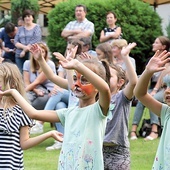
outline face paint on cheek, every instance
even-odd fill
[[[85,94],[90,95],[95,89],[93,85],[91,84],[87,84],[89,85],[81,85],[81,88]]]
[[[167,88],[170,88],[170,75],[167,75],[163,77],[163,83],[167,85]]]

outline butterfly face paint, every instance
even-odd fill
[[[87,95],[89,95],[96,89],[94,87],[84,76],[77,72],[75,72],[75,74],[73,76],[74,84],[73,85],[73,89],[75,89],[77,87],[81,88],[82,92]]]
[[[163,86],[164,90],[167,90],[165,89],[170,88],[170,75],[169,74],[163,77]]]

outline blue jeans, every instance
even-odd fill
[[[46,110],[57,110],[63,108],[67,108],[68,106],[69,92],[68,90],[64,90],[61,92],[59,92],[55,95],[51,96],[46,104],[45,108],[43,109]],[[55,123],[55,126],[58,131],[64,134],[64,127],[60,124],[62,123]]]
[[[21,59],[19,55],[16,55],[15,58],[15,62],[19,69],[22,74],[23,72],[23,65],[26,60],[29,60],[29,53],[25,53],[28,54],[24,57],[22,58]]]
[[[143,110],[144,112],[145,107],[139,100],[136,106],[135,113],[134,111],[133,123],[131,124],[135,125],[139,125],[139,123],[143,115]],[[149,112],[150,114],[151,124],[155,124],[159,125],[160,124],[159,121],[158,116],[152,112],[150,110]],[[157,92],[154,96],[155,99],[163,103],[163,95],[164,91],[162,88],[161,90]]]

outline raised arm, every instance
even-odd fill
[[[68,83],[66,79],[62,78],[55,74],[53,72],[46,62],[44,58],[42,57],[41,53],[41,49],[37,44],[33,44],[31,47],[30,51],[33,55],[34,59],[38,61],[40,66],[41,66],[42,70],[49,80],[51,81],[62,88],[67,89],[68,89]]]
[[[99,76],[83,64],[77,60],[76,59],[72,59],[70,58],[69,62],[68,60],[64,58],[59,58],[61,65],[62,63],[63,68],[69,69],[73,69],[75,70],[86,77],[86,78],[99,92],[99,102],[104,114],[106,115],[107,114],[110,102],[110,90],[108,84]]]
[[[170,53],[163,51],[159,56],[158,52],[159,54],[158,50],[152,58],[151,58],[144,71],[140,77],[134,90],[134,93],[137,98],[148,108],[153,112],[159,116],[160,116],[161,109],[163,104],[153,98],[149,93],[147,93],[149,83],[151,78],[155,71],[156,72],[161,71],[165,69],[165,64],[170,61],[170,59],[167,57],[170,56]]]
[[[133,91],[138,79],[137,76],[136,72],[132,63],[130,60],[129,55],[130,51],[136,46],[136,43],[129,43],[128,46],[124,47],[121,52],[121,54],[126,66],[126,71],[128,79],[128,84],[125,86],[124,91],[125,96],[129,99],[132,99],[133,95]]]

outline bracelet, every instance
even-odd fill
[[[153,88],[154,91],[158,91],[158,88]]]

